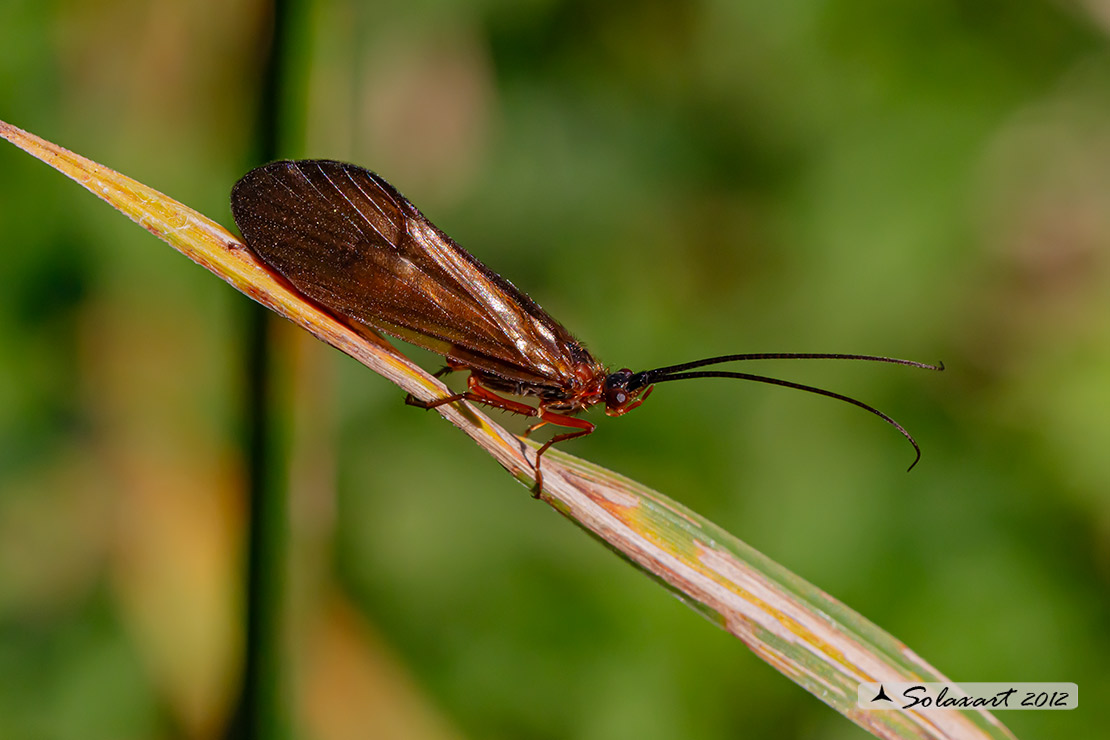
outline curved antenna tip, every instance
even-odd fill
[[[876,408],[854,398],[816,387],[770,377],[746,373],[710,370],[711,371],[674,372],[661,377],[650,378],[650,382],[654,383],[688,379],[715,377],[747,380],[795,389],[839,400],[858,407],[880,418],[899,432],[914,448],[916,455],[907,472],[911,471],[921,458],[921,449],[912,435],[900,424],[892,418]],[[931,366],[915,363],[919,366],[932,368]]]

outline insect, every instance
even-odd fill
[[[296,290],[343,320],[368,326],[445,356],[447,365],[436,376],[459,370],[470,371],[465,391],[424,403],[410,395],[405,402],[428,409],[465,399],[536,419],[525,434],[549,424],[570,430],[554,435],[539,448],[536,459],[534,496],[542,491],[541,457],[552,445],[592,433],[596,425],[575,415],[599,404],[609,416],[621,416],[640,406],[658,383],[706,377],[735,378],[788,387],[841,400],[879,416],[908,439],[916,454],[910,470],[922,455],[917,442],[899,423],[870,405],[827,390],[760,375],[703,368],[729,362],[769,359],[830,359],[874,361],[938,370],[944,367],[873,355],[806,353],[733,354],[638,372],[625,368],[610,372],[567,330],[524,293],[480,262],[437,228],[400,193],[376,174],[355,165],[327,160],[277,161],[248,172],[232,189],[231,210],[248,248],[265,264],[288,281]],[[506,396],[535,397],[535,406]]]

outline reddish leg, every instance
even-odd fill
[[[425,402],[417,399],[410,395],[406,399],[406,404],[429,410],[451,403],[464,400],[483,404],[526,416],[540,416],[540,410],[527,404],[502,397],[480,385],[475,376],[471,375],[468,379],[468,391]]]
[[[596,425],[585,420],[563,414],[540,409],[540,418],[542,423],[551,423],[559,426],[575,428],[575,431],[555,435],[539,448],[537,453],[535,470],[536,474],[535,478],[536,482],[532,492],[533,498],[539,498],[542,488],[542,476],[540,465],[543,454],[554,444],[590,434],[596,429]],[[530,429],[538,428],[539,424],[535,424]]]
[[[406,405],[415,406],[427,410],[448,403],[461,400],[466,394],[456,394],[445,399],[440,399],[430,402],[421,401],[410,393],[406,396],[405,401]],[[441,378],[458,369],[449,364],[432,374],[436,378]]]
[[[543,479],[540,465],[543,454],[553,445],[560,442],[590,434],[597,428],[593,423],[571,416],[547,410],[542,405],[538,408],[519,402],[504,398],[478,384],[471,375],[470,390],[466,395],[467,399],[520,414],[539,417],[539,421],[526,429],[525,436],[541,426],[547,424],[573,428],[577,431],[555,435],[539,448],[536,459],[535,476],[536,483],[532,490],[533,498],[539,498]]]
[[[535,431],[543,426],[545,426],[548,422],[541,420],[529,426],[521,435],[525,437],[528,437]]]
[[[468,380],[467,400],[476,402],[525,416],[541,416],[540,410],[525,403],[502,397],[496,393],[482,386],[472,374]]]
[[[597,428],[593,423],[581,419],[505,398],[481,385],[473,373],[468,379],[468,391],[425,402],[418,400],[410,394],[406,399],[406,404],[430,410],[443,405],[463,400],[479,403],[526,416],[539,417],[539,421],[526,429],[525,436],[542,426],[549,423],[554,425],[573,428],[575,431],[555,435],[538,449],[535,468],[535,485],[532,490],[533,497],[538,499],[542,488],[542,474],[540,470],[540,462],[543,454],[554,444],[590,434]],[[437,376],[451,371],[455,368],[447,367],[440,371]]]

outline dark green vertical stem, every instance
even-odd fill
[[[247,474],[248,516],[243,673],[241,690],[227,736],[239,740],[283,739],[289,736],[287,654],[284,638],[285,577],[288,565],[288,513],[283,456],[276,431],[270,337],[271,312],[252,301],[246,305],[244,323],[244,454]],[[300,126],[285,118],[300,116],[300,107],[294,104],[300,96],[289,92],[300,75],[295,72],[294,15],[305,0],[271,0],[270,25],[261,28],[256,44],[262,61],[250,166],[280,158],[292,146],[290,128],[299,132]]]
[[[245,447],[248,481],[247,492],[249,505],[245,602],[243,683],[230,737],[248,740],[286,737],[283,705],[285,652],[282,637],[282,621],[287,542],[287,506],[282,478],[277,472],[283,456],[277,450],[271,388],[272,380],[271,354],[267,336],[270,320],[267,309],[252,303],[245,314],[244,369],[247,380],[244,406],[246,433]]]

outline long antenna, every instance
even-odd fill
[[[731,355],[711,358],[635,373],[629,382],[629,388],[637,388],[656,383],[687,379],[714,377],[741,379],[795,389],[839,400],[858,407],[877,416],[893,427],[906,438],[915,450],[915,457],[907,472],[913,469],[921,458],[921,450],[912,435],[894,419],[870,405],[851,397],[816,387],[765,376],[739,372],[712,370],[707,371],[685,372],[692,369],[726,362],[771,359],[823,359],[858,360],[889,363],[939,371],[945,370],[943,363],[933,365],[902,359],[868,355],[812,353],[758,353]]]
[[[940,371],[944,369],[943,363],[933,365],[910,360],[870,355],[831,353],[752,353],[750,354],[738,354],[715,357],[644,371],[650,382],[657,382],[657,378],[676,372],[729,362],[740,361],[786,359],[818,359],[855,360],[888,363]]]

